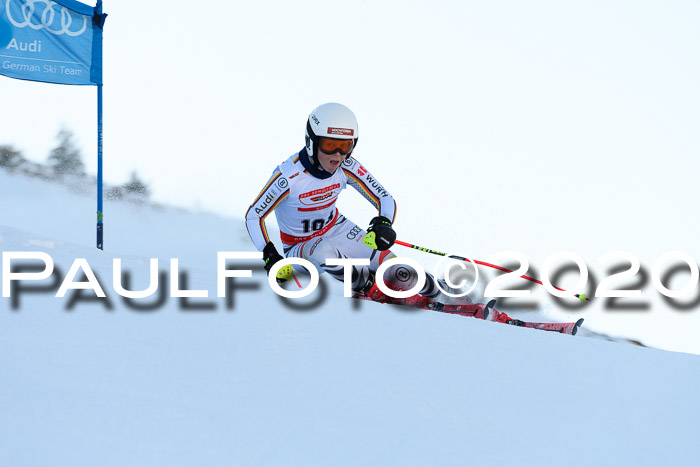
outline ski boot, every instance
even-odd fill
[[[426,309],[439,311],[443,309],[444,305],[433,301],[424,296],[418,294],[405,298],[395,298],[387,295],[379,289],[374,274],[371,274],[366,284],[361,290],[356,292],[356,298],[362,298],[371,300],[380,303],[385,303]],[[387,285],[393,290],[392,286]],[[396,291],[402,291],[400,289]]]

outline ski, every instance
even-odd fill
[[[377,303],[386,303],[458,315],[508,324],[523,327],[567,334],[571,335],[575,335],[585,319],[582,318],[575,322],[571,323],[541,323],[524,321],[510,318],[504,313],[495,310],[496,300],[492,300],[485,304],[466,304],[462,305],[454,304],[445,304],[434,302],[424,297],[418,295],[402,299],[391,298],[384,296],[381,301],[374,300],[366,295],[360,294],[355,294],[353,298],[362,300],[373,301]]]
[[[377,303],[385,303],[427,310],[437,311],[482,319],[487,318],[496,301],[494,299],[487,304],[449,305],[431,301],[424,297],[417,295],[411,297],[399,299],[385,296],[380,300],[375,300],[363,294],[356,294],[351,298],[370,301]]]
[[[486,304],[450,305],[438,304],[441,306],[433,308],[434,310],[446,313],[472,317],[479,319],[488,319],[495,305],[496,300],[491,300]]]
[[[545,323],[527,322],[523,322],[522,326],[524,327],[556,332],[572,335],[576,335],[577,331],[585,319],[581,318],[574,323]]]
[[[561,323],[552,323],[530,322],[512,318],[505,313],[494,310],[488,315],[487,319],[490,321],[503,323],[517,326],[556,332],[572,335],[576,335],[578,329],[584,321],[582,318],[575,322]]]

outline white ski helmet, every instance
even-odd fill
[[[354,143],[352,148],[346,156],[349,157],[356,146],[358,141],[358,126],[356,118],[354,114],[350,109],[343,105],[338,103],[327,103],[319,106],[312,111],[307,119],[305,141],[306,139],[306,149],[309,155],[314,161],[314,165],[318,164],[317,154],[319,138],[322,137],[345,140],[351,139]]]

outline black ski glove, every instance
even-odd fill
[[[380,251],[388,250],[394,243],[396,239],[396,234],[389,219],[382,216],[377,216],[370,221],[370,225],[366,232],[368,232],[363,239],[364,244]]]
[[[283,259],[284,259],[277,251],[273,243],[269,241],[263,249],[263,259],[265,263],[264,267],[268,275],[273,265]],[[279,269],[276,275],[276,280],[279,284],[290,280],[293,276],[293,270],[291,265],[286,265]]]

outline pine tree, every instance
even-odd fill
[[[67,175],[71,175],[83,178],[86,174],[80,151],[75,144],[73,140],[73,132],[63,127],[58,133],[57,138],[59,142],[57,146],[52,149],[48,160],[49,164],[53,171],[55,177],[62,178]]]
[[[140,179],[135,171],[132,171],[130,181],[123,185],[123,188],[126,193],[137,195],[146,198],[150,196],[150,190],[146,184]]]
[[[9,170],[13,170],[21,165],[25,162],[25,159],[20,151],[16,150],[12,145],[0,145],[0,167],[5,167],[9,169]]]

